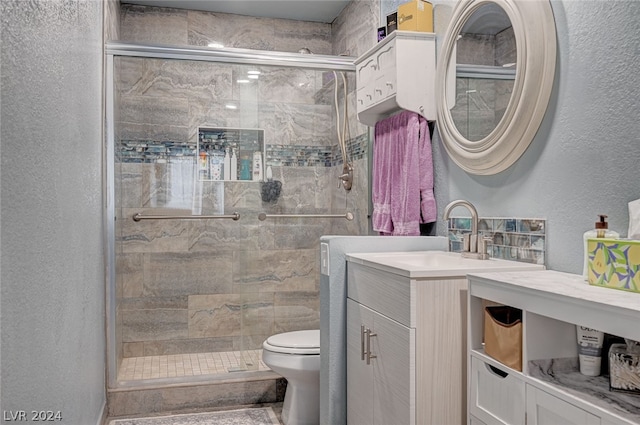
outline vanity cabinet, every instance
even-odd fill
[[[640,396],[610,391],[608,376],[588,377],[579,372],[577,355],[576,324],[600,330],[607,333],[636,340],[640,339],[640,294],[630,293],[588,285],[581,276],[553,271],[484,273],[469,275],[469,359],[468,400],[469,424],[506,424],[549,425],[566,424],[587,425],[640,424]],[[522,309],[522,371],[515,371],[484,354],[483,342],[484,306],[496,303]]]
[[[380,270],[353,262],[353,258],[347,263],[347,425],[398,424],[406,425],[423,424],[463,424],[465,404],[463,386],[466,370],[465,364],[466,340],[465,324],[466,277],[416,279]],[[368,346],[372,357],[367,363]]]
[[[348,411],[347,423],[353,425],[393,424],[391,423],[415,424],[415,417],[412,407],[412,400],[415,396],[412,386],[412,372],[415,368],[415,360],[413,348],[415,344],[415,329],[409,328],[352,300],[347,299],[347,337]]]
[[[373,127],[376,122],[401,109],[413,111],[433,121],[436,117],[435,100],[436,34],[396,30],[361,56],[355,61],[357,90],[357,115],[360,122]]]

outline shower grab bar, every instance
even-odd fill
[[[352,212],[348,212],[344,214],[273,214],[259,213],[258,218],[261,222],[268,218],[344,218],[349,221],[353,220],[354,216]]]
[[[142,220],[152,220],[175,219],[232,219],[236,221],[240,219],[240,215],[237,211],[233,213],[228,215],[143,215],[139,213],[135,213],[132,217],[134,221],[138,222]]]

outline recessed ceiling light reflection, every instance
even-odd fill
[[[220,43],[216,42],[210,42],[212,43],[208,43],[208,47],[217,48],[224,48],[224,45]]]
[[[237,109],[238,107],[237,105],[233,104],[227,104],[224,106],[228,109]]]
[[[252,75],[260,75],[261,73],[260,71],[256,70],[249,70],[247,73],[247,74]]]
[[[247,76],[249,77],[247,78],[252,79],[259,79],[259,75],[252,74]]]
[[[250,82],[250,80],[246,79],[237,79],[237,83],[245,84]]]

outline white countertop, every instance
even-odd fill
[[[550,270],[540,271],[469,273],[469,290],[471,295],[506,304],[569,323],[577,323],[612,334],[640,340],[640,294],[604,287],[590,285],[579,275]]]
[[[418,251],[414,252],[390,252],[368,253],[350,253],[346,254],[347,261],[364,265],[380,270],[412,278],[419,278],[464,277],[468,274],[476,272],[523,271],[544,270],[544,266],[540,265],[499,259],[478,260],[461,257],[460,253],[441,251]]]

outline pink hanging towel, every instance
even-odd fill
[[[405,111],[376,123],[373,154],[372,187],[373,209],[372,221],[373,229],[384,235],[420,235],[419,224],[436,221],[436,207],[433,192],[433,169],[431,147],[427,121],[416,113]]]

